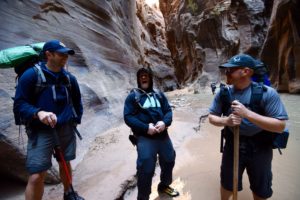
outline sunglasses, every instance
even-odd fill
[[[236,67],[232,68],[225,68],[224,71],[225,74],[231,74],[240,69],[243,69],[240,67]]]

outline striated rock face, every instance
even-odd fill
[[[176,70],[176,74],[180,83],[185,83],[197,80],[202,86],[211,81],[218,81],[218,66],[233,55],[239,52],[245,52],[257,55],[260,47],[264,40],[267,28],[266,21],[264,17],[264,3],[261,1],[248,1],[231,4],[231,1],[218,0],[216,1],[198,1],[194,0],[184,1],[179,1],[161,0],[160,3],[163,14],[164,14],[167,26],[166,28],[167,42],[174,60]]]
[[[210,82],[219,81],[219,77],[218,66],[232,56],[242,52],[247,53],[257,58],[261,58],[271,69],[271,75],[273,84],[279,89],[293,93],[299,93],[299,75],[296,73],[299,68],[299,62],[297,58],[299,54],[299,14],[299,1],[294,0],[277,0],[271,1],[253,0],[216,0],[212,1],[206,0],[160,0],[160,6],[166,22],[166,27],[167,43],[174,60],[175,73],[180,83],[185,84],[190,82],[194,82],[196,87],[206,85]]]
[[[300,18],[300,0],[293,0],[287,1],[288,0],[274,1],[274,4],[269,28],[268,33],[261,52],[261,57],[271,68],[271,79],[275,86],[281,91],[292,93],[300,93],[300,23],[299,25]]]
[[[85,0],[51,0],[43,1],[29,0],[25,1],[11,0],[9,1],[0,1],[0,16],[1,20],[0,29],[0,49],[1,49],[55,39],[59,39],[67,45],[75,50],[76,55],[70,58],[68,70],[72,72],[78,79],[82,93],[85,112],[84,111],[83,123],[78,127],[85,140],[79,142],[78,154],[75,164],[80,161],[87,150],[90,142],[94,139],[95,135],[102,132],[122,120],[122,113],[124,100],[130,89],[136,86],[136,70],[143,65],[153,68],[156,85],[162,89],[175,89],[177,85],[170,52],[166,46],[163,17],[157,8],[148,5],[142,0],[113,0]],[[15,75],[13,69],[0,69],[0,100],[1,104],[0,133],[0,160],[1,164],[0,173],[6,173],[21,179],[25,180],[27,175],[24,166],[24,156],[26,152],[26,135],[24,129],[19,137],[19,128],[14,125],[12,110],[15,82]]]

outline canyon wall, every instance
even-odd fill
[[[270,69],[270,76],[274,87],[281,91],[293,93],[300,93],[299,80],[299,25],[300,11],[299,1],[295,0],[234,0],[230,1],[222,0],[160,0],[160,6],[166,22],[166,27],[167,43],[174,61],[175,73],[180,84],[195,83],[195,87],[205,86],[212,82],[216,82],[220,81],[218,66],[234,55],[240,53],[247,53],[256,58],[260,59],[267,64]]]
[[[78,127],[84,139],[78,143],[78,154],[75,164],[81,160],[96,135],[122,121],[122,116],[124,99],[132,88],[136,86],[136,70],[142,66],[149,67],[153,70],[156,88],[171,90],[177,88],[177,81],[174,73],[173,62],[165,41],[165,28],[163,16],[157,7],[148,4],[143,0],[84,0],[49,0],[45,1],[39,0],[11,0],[7,1],[0,1],[0,16],[1,20],[0,29],[0,49],[2,49],[45,41],[52,39],[59,39],[69,47],[75,50],[76,54],[69,59],[68,68],[78,79],[83,98],[84,110],[83,123]],[[14,124],[12,109],[15,86],[15,74],[13,69],[0,69],[0,100],[1,104],[0,133],[0,174],[10,174],[25,181],[27,174],[24,167],[24,161],[26,150],[27,137],[23,128],[19,132],[19,127]]]

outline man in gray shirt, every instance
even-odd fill
[[[263,91],[262,98],[259,104],[254,106],[259,107],[259,111],[252,109],[253,105],[250,105],[251,97],[254,89],[257,83],[252,82],[251,77],[253,74],[255,66],[255,61],[251,56],[244,54],[240,54],[233,57],[226,63],[219,67],[225,70],[228,85],[227,92],[231,103],[226,107],[221,89],[216,95],[210,107],[209,122],[216,126],[224,126],[224,133],[226,141],[222,157],[221,172],[221,200],[228,200],[232,194],[233,186],[233,130],[233,126],[240,126],[239,166],[238,191],[242,190],[242,174],[246,168],[249,177],[250,185],[255,200],[266,199],[272,196],[273,191],[271,187],[272,177],[271,164],[273,156],[272,146],[272,142],[268,142],[266,138],[270,138],[270,134],[277,133],[282,133],[285,127],[285,121],[289,118],[277,92],[272,88],[267,86],[263,86]]]

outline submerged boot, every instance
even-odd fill
[[[159,184],[158,187],[158,192],[161,193],[166,194],[171,197],[174,197],[179,196],[179,192],[175,189],[169,186],[167,186]]]
[[[84,198],[80,196],[79,196],[77,192],[67,192],[69,193],[64,193],[64,200],[84,200]]]

